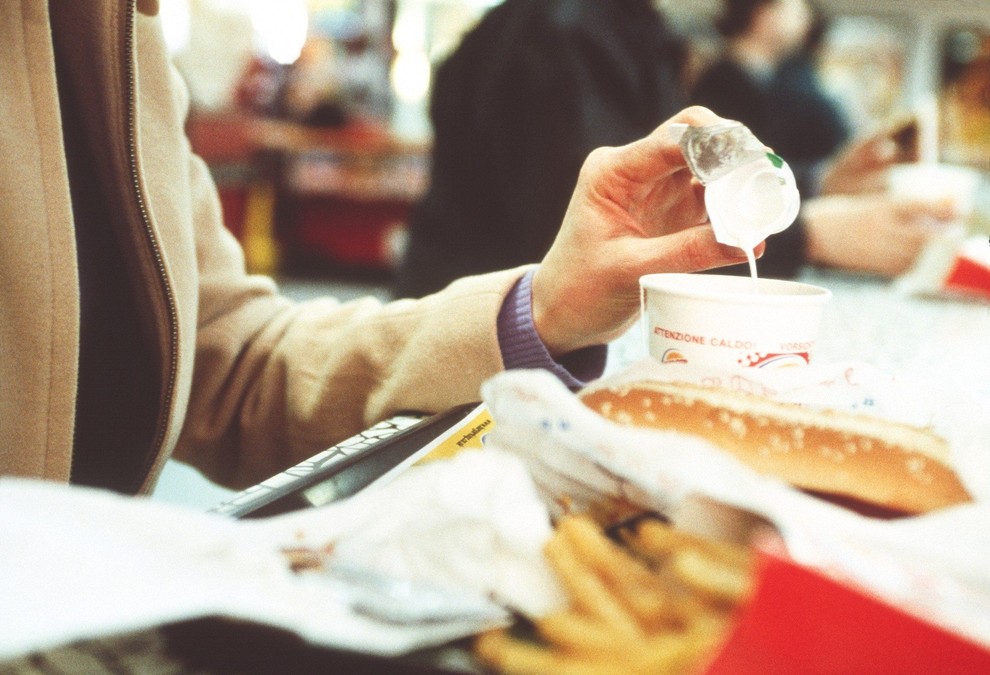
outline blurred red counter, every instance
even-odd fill
[[[314,128],[290,122],[235,113],[197,113],[191,115],[187,130],[194,150],[208,162],[219,188],[227,227],[243,242],[251,270],[274,273],[280,258],[354,269],[385,271],[393,267],[400,253],[406,224],[412,208],[427,186],[430,145],[402,140],[377,125],[356,123],[337,129]]]

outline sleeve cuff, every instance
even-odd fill
[[[554,374],[568,387],[577,388],[601,376],[604,371],[608,351],[606,345],[595,345],[568,353],[558,361],[553,359],[537,333],[532,316],[532,279],[535,271],[531,269],[517,281],[507,296],[500,310],[497,321],[498,340],[505,369],[537,368],[546,370]]]

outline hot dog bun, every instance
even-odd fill
[[[836,410],[821,410],[726,389],[682,383],[647,381],[617,386],[587,388],[578,397],[590,408],[616,423],[675,431],[704,438],[760,472],[778,477],[797,487],[819,495],[836,495],[838,503],[876,505],[889,514],[917,514],[973,500],[949,463],[950,449],[945,439],[928,430],[872,416]]]

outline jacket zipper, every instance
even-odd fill
[[[149,475],[161,453],[166,434],[174,397],[178,362],[178,320],[174,294],[167,276],[159,242],[152,226],[140,180],[137,143],[137,107],[135,42],[136,24],[136,0],[128,0],[126,10],[125,33],[123,37],[124,59],[126,67],[127,118],[126,123],[129,171],[133,192],[138,208],[144,233],[154,259],[155,267],[166,307],[169,337],[168,369],[160,419],[154,437],[154,442],[144,463],[137,491],[142,492],[149,487]]]

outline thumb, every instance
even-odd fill
[[[685,124],[692,126],[703,126],[712,125],[724,120],[708,109],[700,106],[692,106],[681,111],[662,124],[646,137],[616,149],[612,161],[617,165],[631,178],[638,181],[649,181],[687,167],[677,138],[671,131],[672,125]]]

